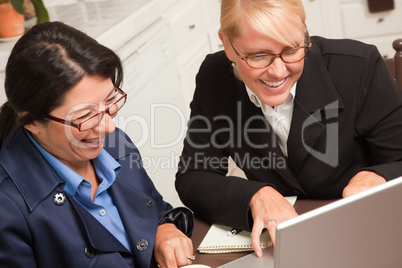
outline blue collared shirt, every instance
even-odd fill
[[[96,158],[92,160],[97,176],[101,182],[96,192],[94,200],[93,202],[92,199],[91,183],[79,175],[43,148],[39,143],[35,141],[27,131],[28,135],[34,144],[51,166],[65,183],[64,191],[76,201],[94,217],[128,249],[131,250],[131,246],[118,211],[111,196],[107,190],[114,182],[121,168],[120,164],[106,151],[103,149],[100,154]]]

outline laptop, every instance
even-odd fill
[[[401,177],[353,196],[339,200],[301,215],[278,225],[276,233],[276,244],[274,249],[270,248],[263,250],[263,258],[258,258],[254,253],[224,265],[218,268],[243,268],[247,267],[254,268],[398,268],[402,267],[402,177]]]

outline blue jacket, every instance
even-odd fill
[[[189,237],[193,231],[193,213],[185,208],[173,209],[171,205],[163,201],[138,159],[140,159],[139,152],[129,138],[121,130],[117,130],[110,134],[105,142],[105,148],[120,164],[122,168],[110,190],[115,202],[132,246],[132,252],[128,251],[116,238],[83,208],[63,191],[64,183],[31,142],[23,130],[18,130],[13,138],[11,133],[1,148],[0,157],[0,267],[25,268],[66,267],[70,268],[89,267],[104,268],[117,267],[153,267],[155,263],[153,256],[153,251],[157,227],[161,223],[172,222]],[[60,201],[54,197],[58,194],[62,197]]]

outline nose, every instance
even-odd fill
[[[107,134],[112,132],[114,131],[116,127],[114,122],[110,115],[107,113],[105,113],[102,119],[99,123],[95,128],[96,131],[103,134]]]
[[[277,57],[267,69],[267,71],[271,77],[275,77],[282,78],[286,76],[287,70],[286,64],[284,63],[280,57]]]

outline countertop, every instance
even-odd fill
[[[56,0],[45,0],[44,2],[48,10],[51,21],[61,21],[86,33],[90,36],[96,39],[101,43],[115,50],[127,41],[150,25],[161,17],[161,9],[156,0],[68,0],[64,1]],[[4,68],[9,54],[16,41],[16,37],[13,40],[0,42],[0,72],[4,71]]]
[[[162,9],[159,0],[44,0],[44,3],[48,10],[51,21],[61,21],[86,33],[97,40],[102,44],[116,51],[119,47],[158,20],[162,15]],[[9,40],[1,40],[0,45],[0,105],[5,101],[4,84],[4,72],[7,60],[10,53],[18,38],[13,38]]]

